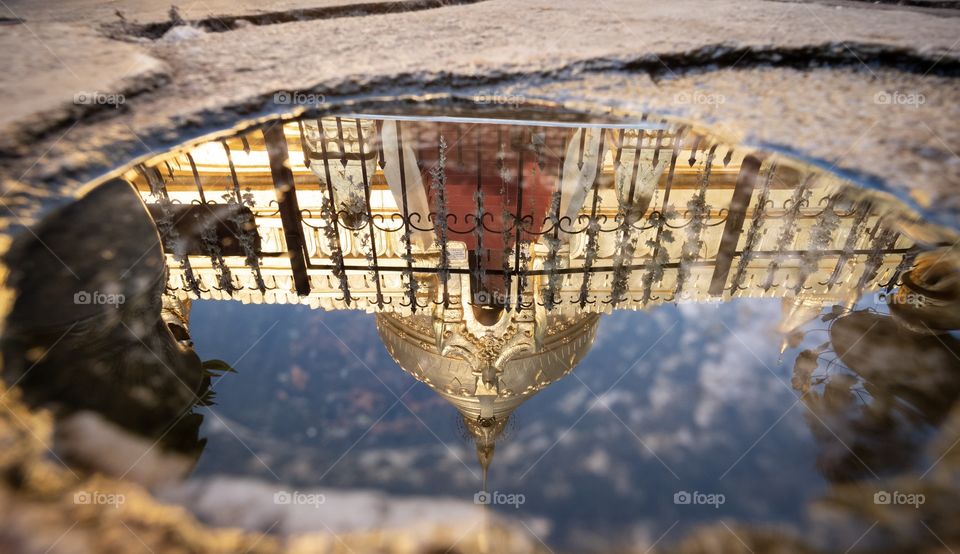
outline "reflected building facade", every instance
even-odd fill
[[[852,306],[866,291],[891,290],[911,267],[916,251],[905,217],[852,192],[836,176],[791,165],[775,157],[729,147],[689,128],[645,118],[634,126],[372,117],[333,117],[270,125],[235,137],[211,141],[137,167],[128,174],[156,221],[169,265],[165,312],[187,328],[190,298],[305,305],[328,310],[357,309],[375,313],[380,337],[400,367],[458,408],[485,470],[511,413],[524,401],[571,371],[590,350],[601,314],[618,309],[642,310],[662,303],[724,301],[745,297],[783,297],[784,313],[780,331],[786,334],[817,316],[826,305]]]

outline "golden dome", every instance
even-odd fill
[[[427,385],[456,407],[462,416],[464,427],[474,440],[478,458],[483,470],[483,486],[485,490],[487,472],[493,457],[496,442],[505,427],[510,414],[523,402],[547,386],[565,376],[585,357],[595,338],[600,314],[586,314],[573,317],[535,315],[526,310],[519,313],[501,312],[496,321],[479,321],[466,309],[450,322],[437,315],[415,315],[404,317],[387,313],[377,313],[377,325],[381,338],[389,353],[402,369]]]
[[[589,350],[595,337],[599,314],[587,314],[572,318],[549,316],[539,350],[535,347],[533,321],[514,314],[505,314],[506,321],[501,333],[497,333],[495,325],[479,335],[467,329],[466,322],[445,327],[443,341],[437,340],[431,315],[419,315],[404,317],[381,312],[377,317],[377,325],[381,338],[392,358],[407,372],[436,391],[468,418],[493,417],[504,419],[519,405],[538,391],[564,376],[579,363]],[[496,377],[494,381],[484,375],[484,365],[494,366]]]

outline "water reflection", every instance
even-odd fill
[[[200,360],[191,337],[191,303],[200,299],[373,312],[381,343],[400,368],[458,410],[461,429],[472,441],[479,466],[475,487],[486,490],[497,447],[517,407],[570,374],[597,342],[602,313],[658,307],[780,299],[775,324],[781,355],[795,362],[791,381],[816,444],[816,469],[835,487],[825,494],[828,499],[859,483],[908,474],[933,461],[922,452],[956,421],[960,346],[951,331],[958,328],[958,261],[953,232],[926,224],[898,203],[780,157],[733,147],[690,128],[645,117],[634,125],[569,125],[457,119],[345,116],[268,124],[238,136],[205,142],[133,167],[121,178],[95,189],[16,245],[9,284],[18,294],[3,340],[4,377],[32,406],[52,406],[59,420],[59,449],[71,463],[155,486],[187,476],[204,448],[199,407],[212,402],[211,380],[231,379],[227,363]],[[811,547],[829,548],[850,529],[810,534]],[[750,329],[735,312],[727,310],[709,316],[734,329]],[[122,470],[140,458],[157,458],[150,471],[129,475]],[[116,445],[125,463],[108,460],[88,444]],[[85,240],[106,246],[95,255],[76,246],[79,231]],[[734,535],[752,544],[763,537],[746,527]],[[675,471],[620,420],[679,482]],[[882,543],[871,538],[857,544],[866,550]],[[715,416],[707,411],[695,416],[701,425]],[[603,475],[610,463],[590,460]],[[619,514],[622,525],[641,514]],[[913,535],[904,545],[930,543]],[[900,539],[895,523],[883,531]],[[632,341],[627,328],[615,340]]]
[[[155,439],[182,458],[176,461],[177,474],[144,476],[148,482],[186,475],[205,443],[198,435],[202,417],[192,412],[193,407],[206,401],[210,380],[194,350],[174,335],[175,326],[168,326],[161,315],[165,267],[155,228],[129,184],[116,181],[95,190],[35,230],[36,236],[20,243],[12,255],[17,261],[9,283],[18,292],[2,342],[4,375],[8,382],[19,387],[30,404],[52,406],[57,417],[74,422],[64,428],[65,456],[82,465],[88,455],[99,456],[104,445],[85,444],[91,439],[82,436],[91,413],[135,437],[144,437],[143,450]],[[78,228],[106,247],[95,257],[75,246]],[[66,437],[66,430],[74,427],[80,436]],[[80,412],[88,416],[72,417]],[[114,240],[122,236],[131,240]]]

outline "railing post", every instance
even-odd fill
[[[757,185],[762,160],[754,155],[748,155],[743,160],[732,197],[729,205],[729,209],[716,259],[714,271],[708,293],[712,296],[720,296],[723,292],[742,231],[747,209],[751,201],[753,192]]]
[[[311,291],[309,279],[306,268],[305,244],[293,173],[290,165],[288,151],[282,123],[276,122],[263,129],[263,134],[268,155],[272,179],[279,208],[280,215],[295,285],[298,296],[307,296]]]

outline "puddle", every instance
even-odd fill
[[[608,552],[617,548],[674,549],[692,534],[733,550],[771,536],[781,545],[853,552],[939,546],[957,499],[960,368],[960,274],[955,232],[927,223],[897,201],[778,155],[725,143],[698,129],[647,115],[622,124],[464,117],[345,114],[265,124],[235,136],[200,142],[129,168],[123,176],[94,188],[13,246],[8,284],[17,294],[3,341],[4,380],[31,406],[49,408],[56,417],[52,462],[84,477],[92,471],[143,485],[162,501],[184,506],[204,524],[289,537],[332,534],[360,552],[392,540],[478,551]],[[104,483],[96,492],[80,488],[73,503],[96,504],[118,499]]]

